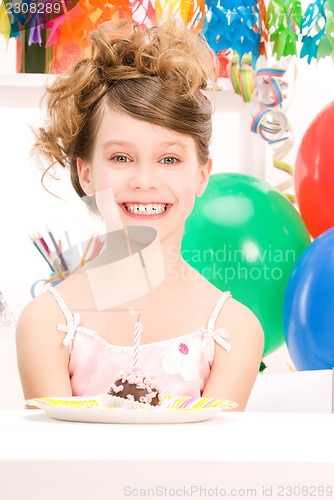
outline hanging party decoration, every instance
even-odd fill
[[[250,102],[251,98],[254,88],[254,75],[252,65],[253,57],[249,54],[245,54],[240,60],[236,51],[231,60],[231,81],[235,92],[243,97],[244,102]]]
[[[333,56],[334,52],[334,1],[328,1],[324,2],[320,0],[315,1],[310,3],[307,8],[302,20],[301,30],[303,35],[302,40],[302,47],[300,57],[307,57],[307,62],[311,63],[312,59],[318,60],[327,56]]]
[[[293,132],[283,107],[284,102],[288,95],[288,83],[283,79],[289,64],[288,60],[282,61],[280,67],[267,67],[259,68],[255,75],[254,84],[254,90],[251,96],[251,101],[253,105],[253,118],[251,126],[252,131],[259,134],[272,148],[273,156],[273,163],[274,167],[283,171],[289,175],[287,179],[276,186],[276,188],[283,192],[291,201],[295,201],[294,195],[284,192],[293,185],[293,179],[294,171],[293,167],[283,160],[292,148],[293,144]]]
[[[267,12],[268,19],[267,24],[270,36],[270,41],[273,42],[273,54],[275,54],[278,60],[285,56],[297,54],[297,47],[298,33],[300,29],[302,18],[301,4],[299,0],[271,0],[268,5]]]
[[[5,39],[14,38],[21,39],[23,30],[28,32],[29,45],[38,44],[47,47],[52,47],[58,60],[70,52],[68,45],[77,53],[82,54],[88,43],[88,34],[104,22],[119,18],[127,18],[143,26],[150,26],[169,16],[179,19],[191,30],[204,36],[216,54],[227,49],[236,52],[240,60],[247,54],[251,53],[253,70],[260,55],[266,56],[269,51],[279,60],[287,55],[305,57],[308,63],[326,57],[334,57],[334,0],[314,0],[303,10],[300,0],[270,0],[268,4],[263,0],[115,0],[111,3],[101,0],[42,0],[39,4],[44,7],[36,13],[36,2],[31,0],[13,1],[0,3],[0,33]],[[58,65],[51,65],[49,72],[57,70]],[[47,35],[43,42],[43,32]]]
[[[271,52],[280,60],[288,54],[296,54],[297,31],[302,27],[313,27],[315,16],[306,21],[302,14],[300,3],[295,0],[270,0],[267,9],[264,0],[257,2],[250,0],[217,0],[204,2],[204,0],[138,0],[134,2],[123,0],[107,3],[103,0],[68,0],[52,1],[52,12],[46,2],[43,13],[32,12],[32,7],[29,1],[22,3],[20,10],[15,10],[12,17],[12,37],[23,27],[25,45],[19,50],[22,55],[22,64],[17,70],[24,72],[42,72],[64,73],[73,59],[82,56],[89,46],[89,33],[106,21],[125,18],[130,19],[144,26],[150,26],[169,16],[178,17],[189,29],[202,34],[223,63],[222,73],[226,76],[227,58],[223,62],[222,54],[233,53],[230,75],[235,92],[243,96],[244,101],[253,103],[253,116],[252,131],[258,134],[273,147],[273,165],[289,174],[289,178],[277,187],[283,192],[292,185],[293,168],[283,160],[291,148],[293,139],[291,128],[286,118],[283,106],[287,91],[287,83],[283,80],[285,60],[279,67],[258,67],[259,56]],[[45,54],[40,51],[34,53],[31,62],[27,54],[27,46],[40,45],[44,42],[45,29],[48,33],[45,42]],[[325,12],[321,0],[317,0],[317,12]],[[268,52],[267,47],[269,43],[273,46]],[[37,65],[39,57],[44,60]],[[292,196],[285,194],[293,200]]]
[[[285,112],[286,102],[289,96],[290,91],[288,83],[285,78],[286,71],[292,63],[291,58],[284,58],[277,64],[270,66],[262,66],[258,63],[263,63],[263,59],[259,60],[255,71],[253,70],[252,55],[246,54],[240,60],[236,51],[231,59],[230,70],[231,81],[235,92],[243,97],[244,102],[252,102],[252,116],[251,131],[256,133],[272,147],[273,157],[273,165],[290,176],[275,187],[281,191],[292,201],[296,201],[294,195],[284,192],[293,185],[293,179],[294,171],[293,167],[283,160],[293,146],[293,132]]]
[[[9,18],[8,13],[6,9],[5,4],[6,3],[2,2],[0,4],[0,35],[2,34],[4,37],[7,44],[10,37],[11,31],[11,24]]]
[[[203,26],[203,33],[212,49],[216,52],[230,48],[238,53],[241,59],[244,54],[251,52],[254,54],[254,60],[257,59],[260,53],[260,14],[259,7],[254,1],[248,0],[217,0],[208,3]]]

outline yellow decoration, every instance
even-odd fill
[[[0,35],[4,35],[6,42],[7,47],[10,35],[11,28],[9,18],[7,13],[6,6],[4,2],[3,1],[0,5]]]

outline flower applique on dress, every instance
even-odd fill
[[[162,361],[162,365],[165,372],[170,375],[174,375],[179,373],[184,380],[189,382],[195,380],[199,377],[200,373],[201,342],[200,338],[194,338],[187,337],[181,341],[173,342],[164,355]]]
[[[215,325],[217,317],[222,306],[230,295],[230,292],[225,292],[218,302],[209,320],[208,327],[202,327],[196,332],[190,336],[186,336],[172,343],[162,358],[162,366],[165,373],[171,375],[180,374],[184,381],[189,382],[196,380],[200,377],[202,351],[206,350],[209,362],[212,362],[214,355],[214,343],[216,342],[228,352],[231,350],[231,344],[226,340],[230,335],[229,331],[223,328],[219,328],[215,329]]]

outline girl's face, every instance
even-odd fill
[[[104,113],[94,146],[92,160],[88,162],[78,159],[77,165],[81,186],[87,195],[95,194],[97,205],[101,214],[105,218],[110,230],[120,229],[120,226],[139,225],[152,227],[157,230],[160,241],[166,238],[182,238],[185,221],[193,209],[195,197],[203,194],[207,185],[211,167],[211,160],[205,165],[199,165],[195,142],[192,137],[134,118],[126,114],[107,109]]]

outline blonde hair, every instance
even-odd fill
[[[49,166],[43,174],[42,182],[47,171],[58,162],[62,167],[70,169],[72,186],[80,197],[86,196],[80,185],[77,170],[77,157],[89,161],[92,155],[96,133],[104,110],[108,106],[116,111],[124,112],[131,116],[194,137],[200,164],[205,164],[209,156],[209,146],[212,130],[212,110],[210,101],[200,92],[207,87],[209,81],[214,82],[216,78],[216,59],[204,39],[191,33],[184,27],[170,21],[159,26],[151,28],[141,28],[133,25],[128,20],[116,24],[106,23],[90,35],[91,41],[90,54],[75,63],[67,74],[59,77],[46,89],[48,119],[44,126],[35,132],[36,140],[33,152],[40,159],[46,160]]]

